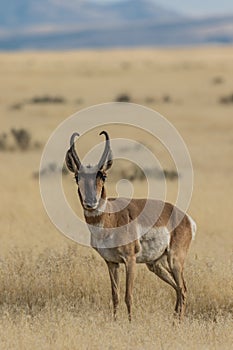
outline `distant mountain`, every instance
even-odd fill
[[[165,46],[186,45],[216,43],[233,43],[233,16],[203,18],[188,18],[157,5],[154,0],[127,0],[113,3],[103,4],[86,0],[42,0],[38,1],[32,0],[13,0],[5,2],[1,5],[0,20],[0,50],[39,49],[53,49],[57,50],[83,48],[146,46],[160,45]]]
[[[23,28],[31,26],[39,26],[48,25],[52,26],[57,25],[69,25],[91,24],[129,22],[139,20],[160,19],[158,20],[172,19],[175,15],[179,16],[173,11],[164,9],[160,6],[156,5],[155,1],[151,0],[123,0],[121,1],[108,3],[94,2],[90,0],[31,0],[12,0],[1,3],[0,22],[0,27],[9,28]]]

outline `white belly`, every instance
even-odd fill
[[[141,236],[140,231],[138,232],[139,236],[140,250],[136,256],[136,263],[145,263],[153,261],[158,259],[164,253],[166,249],[169,250],[170,238],[170,234],[166,226],[161,227],[155,227],[149,230],[148,232]],[[91,232],[91,244],[94,249],[107,261],[118,263],[124,262],[122,256],[116,247],[108,248],[104,243],[104,239],[102,239],[103,229],[103,225],[98,225],[94,226],[88,225]],[[144,228],[141,232],[145,232]]]
[[[159,227],[157,228],[155,227],[152,229],[147,233],[142,236],[139,240],[140,244],[140,248],[141,248],[139,252],[136,256],[136,259],[137,263],[144,263],[153,261],[159,258],[164,253],[166,249],[169,249],[170,239],[170,234],[167,228],[165,227]]]

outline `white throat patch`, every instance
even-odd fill
[[[87,217],[94,217],[102,215],[106,208],[107,203],[107,199],[105,199],[103,203],[96,209],[92,211],[91,211],[84,209],[84,215]]]

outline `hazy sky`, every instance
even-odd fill
[[[154,0],[156,4],[160,4],[168,8],[175,9],[179,12],[196,15],[207,14],[219,14],[223,13],[225,14],[229,13],[233,13],[233,0]],[[123,1],[125,0],[93,0],[100,2],[112,2]],[[136,5],[137,0],[135,0]]]

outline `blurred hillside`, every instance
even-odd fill
[[[128,0],[120,2],[102,3],[94,2],[90,0],[82,1],[71,0],[67,2],[56,0],[43,0],[39,2],[34,0],[13,1],[1,3],[0,22],[0,50],[30,49],[62,49],[116,47],[149,46],[157,45],[164,46],[222,43],[233,43],[233,15],[195,18],[186,17],[182,14],[162,7],[152,0]]]
[[[178,16],[174,11],[170,11],[159,6],[152,0],[128,0],[120,2],[112,2],[108,3],[94,2],[90,0],[82,1],[72,0],[66,1],[68,2],[57,0],[41,0],[40,2],[33,0],[21,0],[20,2],[16,0],[12,0],[11,2],[4,2],[3,6],[4,10],[0,14],[0,22],[2,26],[10,28],[11,27],[24,27],[38,25],[59,25],[63,24],[67,25],[88,24],[94,24],[99,25],[104,22],[109,24],[123,22],[127,23],[132,21],[139,20],[158,19],[162,20],[169,19],[173,19],[175,15]]]

